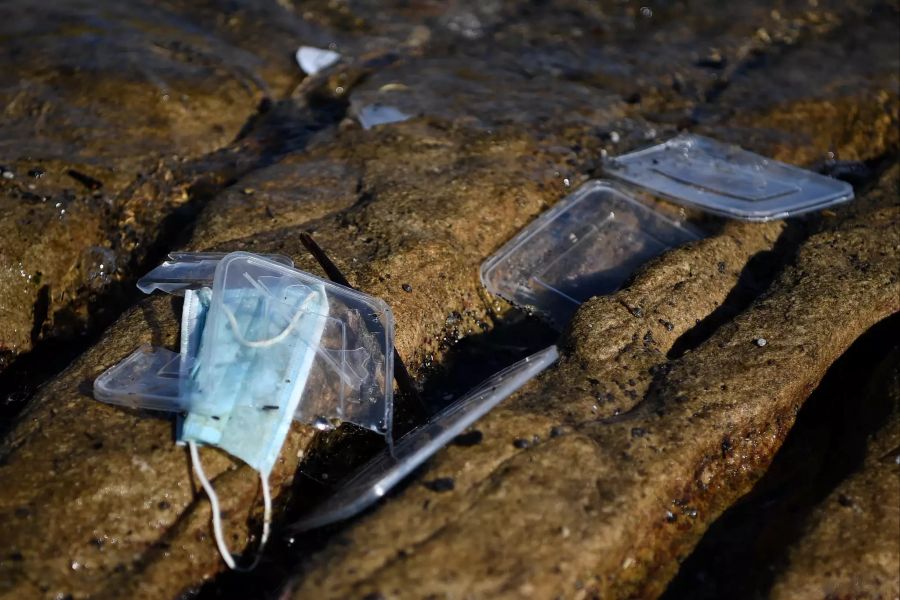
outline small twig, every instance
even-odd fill
[[[309,251],[323,269],[330,280],[351,289],[355,289],[339,269],[316,242],[309,232],[301,232],[300,239],[305,248]],[[428,417],[428,412],[418,393],[414,382],[397,350],[393,347],[394,359],[394,378],[401,392],[414,400],[417,408],[423,418]]]

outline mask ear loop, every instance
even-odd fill
[[[260,472],[260,476],[264,506],[264,516],[262,536],[253,562],[247,567],[238,567],[225,541],[221,519],[221,511],[217,495],[211,483],[206,476],[201,463],[197,446],[194,441],[188,441],[193,469],[209,499],[211,507],[214,535],[217,546],[223,560],[230,569],[240,571],[252,571],[259,563],[270,533],[272,510],[271,495],[267,476]]]
[[[264,348],[269,347],[282,341],[292,332],[300,320],[306,313],[309,304],[318,296],[318,292],[311,292],[296,311],[286,327],[277,335],[271,338],[262,340],[248,340],[241,334],[239,325],[233,311],[228,307],[223,304],[222,309],[236,338],[242,345],[253,348]]]

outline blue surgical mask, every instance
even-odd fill
[[[198,357],[187,378],[183,380],[190,407],[180,433],[180,441],[216,446],[241,459],[267,477],[278,456],[305,388],[326,321],[328,302],[323,286],[298,285],[277,277],[252,278],[248,274],[246,287],[224,290],[222,296],[213,301],[203,320],[203,293],[188,294],[185,314],[197,316],[194,322],[182,328],[195,334],[202,327]]]
[[[294,419],[324,429],[346,420],[388,436],[391,429],[393,319],[389,307],[380,300],[318,278],[262,256],[239,252],[222,256],[199,254],[163,265],[166,272],[150,282],[178,285],[172,292],[184,293],[180,353],[145,345],[95,380],[95,397],[108,403],[180,413],[177,431],[178,442],[188,444],[195,471],[211,502],[216,543],[226,563],[235,569],[235,562],[224,542],[218,499],[201,466],[198,445],[216,446],[245,462],[260,473],[265,511],[261,545],[266,541],[272,514],[268,479]],[[209,289],[210,263],[216,264]]]
[[[186,292],[182,329],[182,348],[183,363],[181,396],[188,398],[189,411],[179,426],[179,441],[188,443],[195,471],[211,502],[215,540],[225,563],[233,569],[237,566],[225,542],[217,496],[202,467],[197,444],[216,446],[241,459],[260,473],[264,504],[264,519],[261,546],[268,540],[271,517],[271,499],[268,478],[283,445],[307,382],[328,314],[327,296],[323,285],[303,285],[279,276],[253,276],[245,271],[239,286],[221,287],[215,297],[208,288]]]

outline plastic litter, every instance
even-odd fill
[[[530,308],[543,315],[559,328],[564,327],[580,304],[591,297],[614,292],[645,262],[670,248],[701,237],[701,231],[640,201],[624,189],[607,182],[590,181],[532,222],[484,263],[481,268],[481,281],[489,291],[517,305]]]
[[[387,124],[405,121],[411,118],[411,116],[392,106],[377,104],[365,105],[357,111],[357,117],[363,128],[367,130],[379,125]]]
[[[557,347],[552,346],[529,357],[496,374],[436,415],[425,424],[400,438],[395,445],[393,455],[387,450],[376,456],[350,476],[328,500],[290,527],[291,531],[300,532],[310,530],[354,516],[373,504],[435,453],[499,403],[556,361],[558,357]]]
[[[226,256],[226,253],[212,252],[177,252],[168,254],[168,259],[153,269],[138,280],[137,286],[142,292],[149,294],[157,290],[172,294],[183,295],[184,289],[195,289],[212,286],[214,273],[219,261]],[[288,257],[281,255],[261,255],[271,260],[293,268],[293,261]]]
[[[307,388],[315,391],[304,394],[292,416],[297,420],[327,430],[344,420],[385,435],[390,431],[392,415],[393,341],[393,316],[388,306],[380,300],[260,256],[237,251],[220,259],[208,307],[199,301],[203,293],[187,293],[182,316],[181,352],[144,346],[97,378],[94,385],[95,397],[104,402],[137,408],[179,412],[205,407],[206,412],[216,412],[205,403],[214,403],[229,389],[218,389],[216,382],[242,368],[257,385],[246,390],[248,396],[239,401],[271,411],[273,387],[263,385],[275,372],[298,387],[308,380]],[[288,346],[292,352],[312,356],[307,370],[283,357],[278,361],[257,356],[252,364],[230,365],[248,356],[249,352],[239,353],[242,344],[270,353]],[[266,319],[248,320],[248,329],[234,328],[233,316],[251,308]],[[303,302],[313,289],[319,298],[312,304]],[[300,327],[314,316],[317,326]],[[175,264],[168,267],[179,272],[185,265]],[[222,357],[218,354],[224,346],[231,350]]]
[[[659,145],[610,159],[604,164],[604,171],[614,177],[653,192],[676,203],[693,206],[712,213],[743,220],[764,221],[785,218],[852,200],[854,196],[852,186],[844,182],[751,153],[740,148],[697,135],[681,135]]]
[[[603,171],[622,182],[622,187],[602,180],[591,181],[531,223],[483,264],[480,278],[487,289],[517,305],[535,310],[562,329],[580,304],[590,297],[614,292],[643,263],[670,248],[703,236],[704,232],[686,223],[684,217],[666,210],[662,202],[638,200],[638,192],[714,214],[751,221],[765,221],[789,217],[851,200],[854,196],[851,185],[700,136],[684,134],[652,147],[607,160]]]
[[[264,521],[260,549],[269,537],[272,509],[268,478],[280,452],[293,418],[320,428],[333,428],[339,421],[349,421],[387,436],[389,443],[392,420],[393,318],[388,306],[380,300],[318,278],[271,259],[239,251],[223,256],[173,255],[161,277],[153,278],[147,289],[160,289],[160,279],[185,295],[179,353],[145,345],[95,380],[95,398],[110,404],[179,412],[178,442],[188,444],[194,469],[211,502],[215,540],[223,559],[230,568],[239,568],[226,543],[216,492],[202,469],[197,445],[214,445],[243,460],[260,473],[264,510]],[[196,287],[215,263],[211,287]],[[259,561],[260,552],[249,569]]]
[[[339,53],[332,50],[306,46],[300,46],[296,52],[295,56],[298,64],[303,71],[309,75],[314,75],[336,64],[342,58]]]

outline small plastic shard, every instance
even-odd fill
[[[559,358],[556,346],[551,346],[499,372],[433,417],[424,425],[405,435],[396,442],[393,455],[387,449],[366,463],[345,481],[332,497],[290,527],[291,531],[300,532],[310,530],[352,517],[373,504],[412,472],[476,421],[552,364]]]
[[[592,297],[614,292],[645,262],[671,248],[699,238],[702,233],[685,223],[638,200],[627,191],[607,182],[589,181],[554,207],[542,214],[487,260],[481,266],[481,281],[489,291],[519,306],[534,310],[561,329],[566,325],[580,304]]]
[[[219,262],[228,253],[210,252],[177,252],[168,254],[168,259],[139,279],[136,286],[144,293],[149,294],[157,290],[172,294],[183,295],[185,289],[195,289],[212,286],[215,269]],[[261,255],[271,260],[289,267],[293,267],[293,261],[288,257],[281,255]]]
[[[725,144],[701,136],[684,134],[658,145],[607,160],[603,171],[614,177],[640,187],[679,204],[692,206],[708,212],[742,220],[763,221],[785,218],[852,200],[854,196],[852,187],[847,183],[755,154],[735,146]]]
[[[332,50],[306,46],[300,46],[296,52],[296,60],[301,69],[308,75],[314,75],[336,64],[342,58],[339,53]]]
[[[380,125],[406,121],[412,117],[392,106],[384,105],[376,103],[364,106],[357,111],[357,117],[362,127],[367,130]]]

